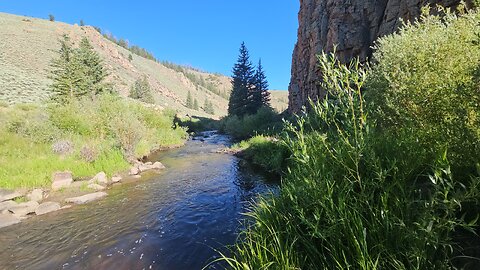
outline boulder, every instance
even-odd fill
[[[141,175],[135,175],[131,177],[135,179],[140,179],[141,177]]]
[[[59,203],[55,202],[45,202],[41,204],[40,204],[35,211],[36,216],[37,215],[41,215],[56,211],[61,209],[61,207]]]
[[[129,174],[132,175],[137,175],[141,172],[138,166],[136,165],[134,166],[130,169],[130,170]]]
[[[150,165],[142,164],[138,166],[138,168],[140,172],[144,172],[152,169]]]
[[[160,162],[155,162],[152,166],[153,169],[161,170],[167,168]]]
[[[105,187],[101,185],[93,183],[92,183],[87,186],[88,188],[93,189],[97,191],[100,191],[105,189]]]
[[[11,200],[18,198],[23,196],[23,194],[17,191],[12,190],[0,189],[0,202]]]
[[[27,199],[31,201],[34,201],[39,202],[43,200],[43,190],[39,189],[34,189],[33,191],[28,194],[27,195]]]
[[[7,212],[9,208],[17,205],[17,203],[13,201],[3,201],[5,202],[0,202],[0,213],[4,211],[5,210],[7,210]]]
[[[39,203],[34,201],[28,201],[30,202],[21,203],[14,205],[8,208],[9,212],[13,213],[14,215],[18,217],[22,217],[35,212],[39,205]]]
[[[108,179],[106,174],[104,172],[100,172],[93,178],[89,181],[89,183],[106,184],[108,183]]]
[[[93,193],[77,197],[69,198],[65,199],[65,202],[70,203],[79,204],[83,204],[97,200],[102,198],[108,195],[107,193],[103,192],[95,192],[97,193]]]
[[[63,188],[68,187],[73,183],[73,177],[71,172],[66,171],[64,172],[56,172],[53,174],[52,185],[52,190],[55,191],[59,190]]]
[[[21,222],[20,218],[17,217],[11,214],[0,214],[0,228],[1,228],[13,225]]]
[[[113,176],[111,180],[112,182],[113,183],[117,183],[121,181],[122,179],[122,177],[118,176],[114,176],[114,178]]]

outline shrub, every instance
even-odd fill
[[[67,155],[73,152],[74,148],[74,146],[72,142],[68,140],[62,140],[55,142],[52,146],[52,150],[55,154],[63,156]]]
[[[80,152],[80,156],[82,159],[83,160],[89,163],[93,163],[98,157],[98,152],[94,147],[85,145],[81,148]]]
[[[444,11],[444,16],[422,16],[419,22],[404,25],[398,33],[380,39],[376,44],[374,56],[375,64],[368,79],[366,99],[370,106],[371,114],[381,128],[385,129],[398,139],[410,142],[405,145],[418,145],[417,149],[430,149],[417,158],[426,162],[448,149],[448,158],[455,166],[472,167],[480,160],[480,100],[479,81],[480,45],[480,12],[469,12],[460,16]]]
[[[155,103],[155,101],[152,92],[151,87],[146,76],[144,76],[141,78],[136,80],[130,91],[129,97],[135,99],[137,99],[143,102],[148,103]]]
[[[256,221],[243,234],[233,253],[233,258],[222,257],[233,269],[452,269],[454,252],[462,252],[452,237],[455,232],[462,231],[471,237],[476,221],[474,217],[467,220],[462,207],[479,199],[480,176],[472,175],[468,185],[464,185],[452,174],[447,156],[443,154],[430,161],[430,167],[420,173],[410,175],[419,168],[399,166],[395,155],[387,156],[392,151],[383,151],[378,145],[378,138],[385,136],[381,129],[376,129],[368,117],[362,91],[367,75],[356,60],[348,66],[342,65],[332,56],[322,55],[319,60],[323,76],[322,87],[329,92],[323,101],[313,104],[310,111],[297,119],[296,124],[286,123],[283,141],[291,154],[289,170],[283,179],[281,193],[263,198],[250,215]],[[383,149],[390,149],[390,145],[383,145]]]
[[[261,107],[256,114],[246,115],[242,117],[235,116],[229,116],[223,120],[224,124],[223,131],[234,137],[236,139],[246,139],[253,136],[257,134],[262,134],[267,135],[276,133],[281,127],[281,117],[272,109],[268,107]]]

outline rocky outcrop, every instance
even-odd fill
[[[315,100],[324,96],[324,92],[318,87],[319,72],[316,55],[322,51],[331,52],[335,45],[338,58],[345,63],[358,55],[363,61],[373,53],[371,47],[377,38],[395,32],[401,24],[401,19],[412,21],[420,15],[422,7],[429,4],[438,4],[448,7],[458,6],[459,0],[300,0],[298,40],[294,50],[292,64],[292,75],[289,90],[289,112],[299,112],[308,101],[309,97]]]

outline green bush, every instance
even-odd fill
[[[184,128],[178,128],[174,125],[172,111],[159,111],[139,102],[129,101],[113,95],[106,94],[98,96],[92,101],[89,97],[82,98],[63,105],[19,105],[3,108],[0,113],[0,188],[32,187],[48,185],[52,172],[59,170],[71,170],[76,177],[92,176],[101,171],[111,174],[127,168],[129,163],[135,158],[142,157],[163,146],[178,145],[184,142],[188,135]],[[68,142],[68,151],[64,151],[66,146],[64,142]]]
[[[235,116],[229,116],[223,119],[223,126],[222,130],[236,139],[246,139],[251,137],[257,134],[274,134],[280,130],[282,125],[281,116],[272,109],[268,107],[261,107],[256,114],[248,115],[241,117]]]
[[[470,12],[460,16],[444,11],[445,16],[422,16],[419,22],[405,25],[398,33],[380,39],[375,48],[374,59],[375,63],[370,73],[366,88],[366,100],[370,106],[371,115],[381,128],[385,129],[398,139],[404,141],[406,145],[416,145],[417,149],[430,149],[416,158],[425,162],[433,158],[447,149],[449,159],[455,166],[471,167],[480,160],[480,93],[479,89],[480,45],[480,12]]]
[[[474,237],[477,208],[472,219],[464,215],[464,206],[479,199],[480,176],[472,175],[467,180],[455,178],[450,169],[450,163],[445,153],[429,161],[430,166],[415,174],[417,163],[398,160],[393,150],[404,142],[394,137],[390,142],[397,145],[378,145],[385,141],[380,139],[391,135],[376,127],[368,116],[362,91],[367,75],[356,60],[348,66],[342,65],[332,56],[322,55],[319,59],[323,76],[322,87],[329,92],[324,100],[311,106],[310,111],[297,119],[296,124],[286,123],[283,140],[291,155],[287,172],[283,180],[280,194],[264,197],[250,215],[255,221],[241,236],[241,240],[232,251],[233,257],[219,259],[225,261],[234,269],[452,269],[455,254],[463,252],[454,239],[454,233],[461,231],[469,237]]]

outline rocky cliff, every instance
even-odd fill
[[[319,76],[316,55],[323,51],[331,51],[337,45],[337,55],[341,61],[348,61],[353,57],[358,56],[363,60],[370,56],[372,52],[371,47],[377,38],[394,32],[401,24],[401,19],[411,21],[420,15],[422,7],[429,4],[439,4],[449,8],[458,5],[459,0],[300,0],[298,40],[293,53],[292,70],[292,76],[289,88],[289,111],[298,112],[308,101],[309,96],[314,100],[325,95],[317,84]]]

